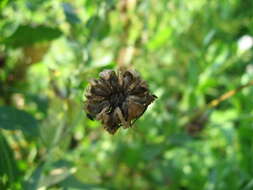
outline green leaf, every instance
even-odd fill
[[[39,42],[50,41],[55,39],[61,36],[62,33],[59,29],[46,26],[42,25],[37,26],[29,25],[20,25],[12,35],[8,38],[3,41],[5,44],[11,46],[16,47],[29,46]]]
[[[32,11],[36,11],[44,5],[48,0],[35,0],[31,1],[26,1],[25,4],[28,9]]]
[[[9,145],[4,136],[0,134],[0,174],[0,189],[7,189],[7,186],[9,186],[15,182],[19,173],[14,157],[13,153]]]
[[[75,24],[80,23],[80,20],[78,16],[76,15],[74,7],[71,4],[67,3],[62,3],[62,5],[66,19],[70,24]]]
[[[0,12],[1,10],[2,9],[7,5],[9,0],[0,0]]]
[[[60,186],[69,190],[80,190],[84,189],[89,190],[105,190],[104,188],[97,186],[99,185],[92,184],[88,184],[84,183],[79,180],[73,175],[71,175],[59,184]]]
[[[63,160],[59,160],[58,162],[52,163],[47,162],[47,164],[39,167],[35,169],[31,176],[29,178],[24,184],[24,189],[31,190],[33,190],[47,188],[47,189],[52,186],[57,185],[61,187],[63,187],[67,189],[80,189],[101,190],[105,190],[94,184],[87,184],[80,181],[75,177],[74,172],[75,174],[75,169],[73,163]],[[50,172],[44,172],[48,170],[50,170]]]
[[[23,187],[24,185],[24,189],[30,190],[34,190],[38,189],[40,181],[43,177],[43,167],[37,167],[33,173],[32,174],[30,178],[26,181],[25,180]]]
[[[19,129],[23,131],[24,133],[29,134],[34,136],[38,135],[38,125],[37,121],[33,116],[26,112],[12,107],[2,106],[4,107],[0,107],[0,128],[8,130],[17,130]]]
[[[99,16],[94,16],[89,19],[86,25],[89,29],[90,31],[90,35],[95,38],[99,41],[104,39],[109,34],[110,30],[110,24],[107,19],[98,17]]]
[[[147,47],[151,50],[154,50],[159,48],[162,47],[169,42],[169,38],[170,38],[172,34],[172,30],[170,28],[164,27],[166,28],[159,28],[158,32],[156,33],[148,43]]]

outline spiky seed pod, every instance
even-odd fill
[[[114,134],[121,125],[124,128],[128,128],[144,113],[147,108],[157,97],[151,94],[149,90],[146,82],[142,80],[137,72],[132,70],[119,71],[117,74],[112,70],[104,70],[99,74],[99,78],[91,80],[87,91],[85,95],[87,99],[85,103],[85,110],[89,118],[99,120],[102,122],[103,126],[109,133]]]

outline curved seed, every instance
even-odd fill
[[[95,88],[97,87],[92,86],[90,91],[91,93],[96,95],[99,96],[108,96],[109,94],[105,91],[100,88]]]
[[[123,128],[128,128],[130,126],[129,122],[127,122],[124,118],[122,113],[119,107],[117,107],[114,112],[114,115],[119,118],[120,121],[123,126]]]

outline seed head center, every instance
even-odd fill
[[[111,105],[113,108],[120,107],[122,106],[122,104],[124,101],[126,97],[125,97],[124,93],[120,92],[116,93],[111,95],[109,100]]]

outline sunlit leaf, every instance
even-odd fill
[[[0,3],[0,12],[1,10],[2,9],[6,6],[9,1],[10,0],[1,0]]]

